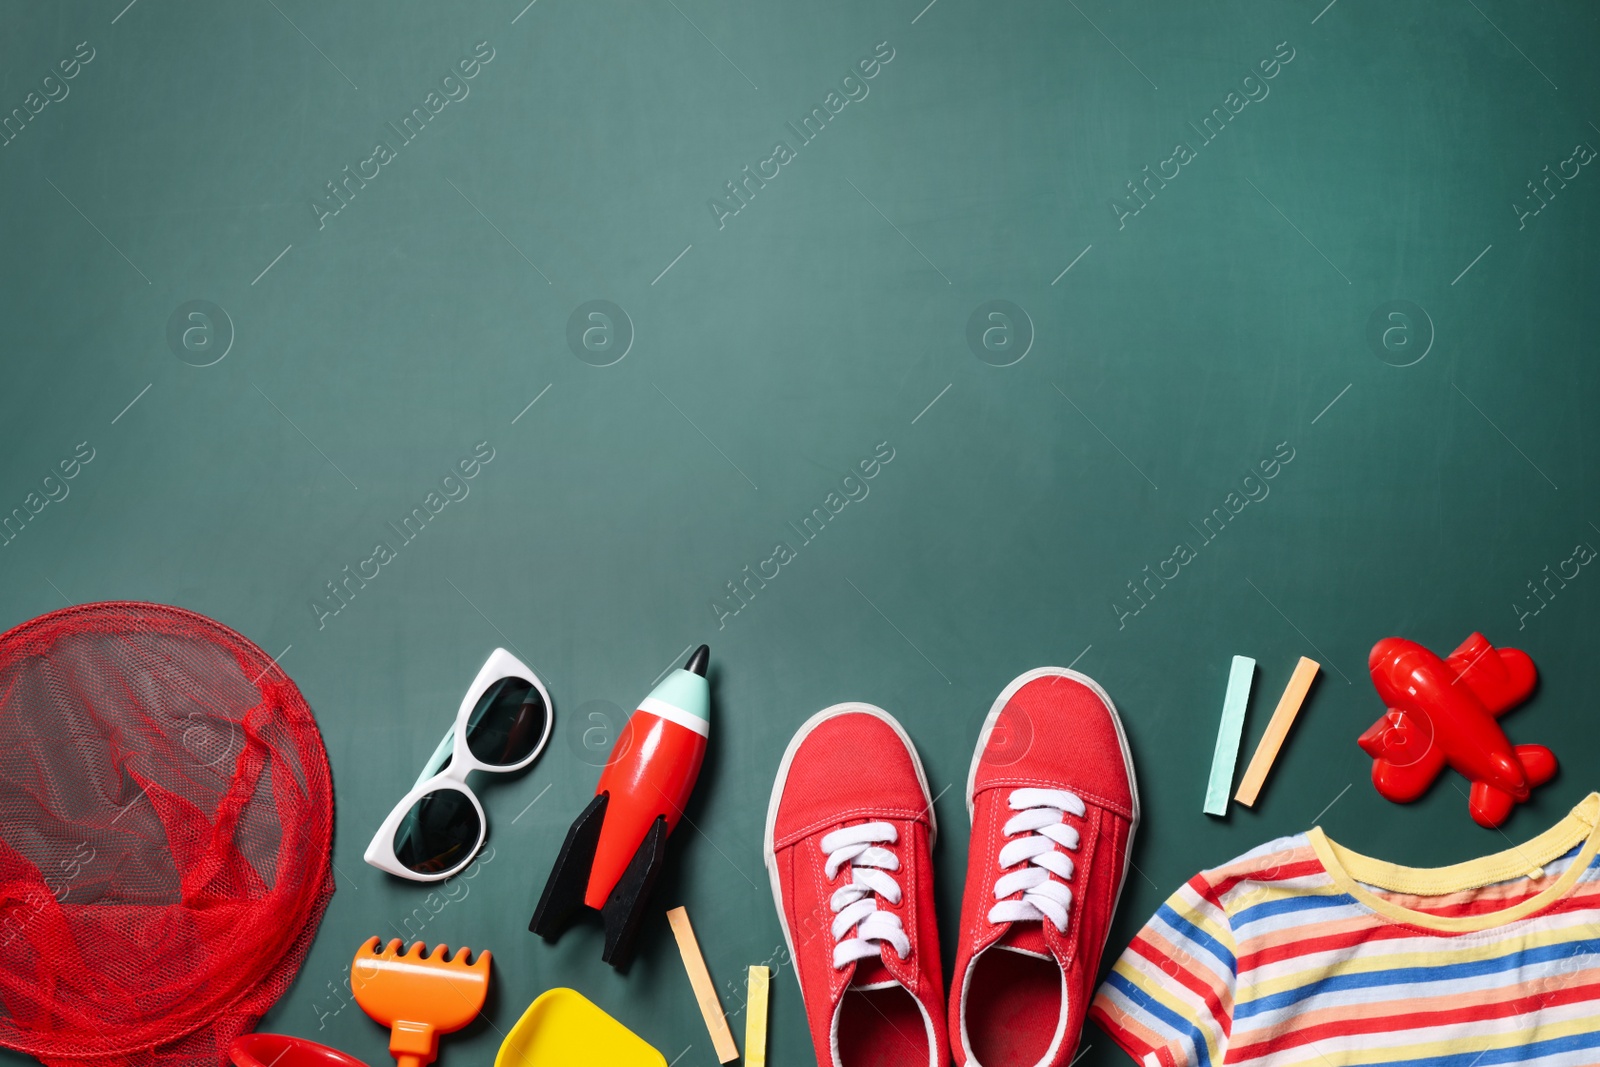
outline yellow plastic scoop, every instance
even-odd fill
[[[498,1051],[494,1067],[591,1067],[598,1063],[610,1067],[668,1067],[663,1055],[575,990],[555,987],[535,999],[510,1032]]]

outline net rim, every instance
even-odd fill
[[[29,1055],[55,1067],[77,1064],[100,1065],[180,1045],[204,1029],[240,1019],[248,1031],[297,978],[335,889],[332,855],[336,823],[333,778],[325,743],[309,704],[296,683],[257,643],[220,621],[183,607],[141,600],[108,600],[68,606],[31,618],[0,632],[0,671],[31,654],[25,644],[42,631],[47,633],[70,621],[88,620],[90,624],[77,626],[76,633],[123,634],[137,632],[127,624],[134,619],[171,621],[173,627],[146,626],[142,632],[205,633],[208,641],[232,655],[264,698],[263,680],[270,670],[276,676],[267,680],[278,697],[280,709],[291,713],[295,725],[309,731],[309,743],[297,752],[309,775],[327,783],[327,841],[298,859],[310,869],[307,884],[327,888],[313,893],[300,928],[286,932],[273,968],[292,960],[285,987],[263,1004],[250,1003],[263,992],[260,984],[245,986],[208,1017],[154,1039],[88,1049],[79,1047],[66,1054],[59,1048],[60,1030],[36,1030],[9,1019],[0,1029],[0,1046]],[[14,967],[0,954],[0,970]]]

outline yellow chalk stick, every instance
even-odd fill
[[[720,1063],[727,1063],[740,1057],[738,1050],[685,908],[679,907],[668,911],[667,916],[679,948],[686,971]]]
[[[768,1018],[768,1003],[770,970],[764,966],[751,966],[748,973],[747,1012],[745,1039],[745,1061],[748,1067],[766,1067],[766,1037]]]
[[[1314,679],[1320,668],[1319,664],[1305,657],[1301,657],[1282,695],[1242,779],[1235,796],[1236,801],[1246,806],[1253,806]]]

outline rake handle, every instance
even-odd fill
[[[395,1056],[397,1067],[426,1067],[436,1059],[438,1050],[438,1035],[435,1027],[431,1024],[406,1020],[401,1020],[394,1023],[391,1030],[390,1051]]]

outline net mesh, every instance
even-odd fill
[[[80,606],[44,615],[0,635],[0,1042],[53,1066],[178,1067],[225,1064],[228,1042],[249,1029],[291,983],[334,889],[330,853],[333,823],[331,778],[321,736],[301,692],[260,648],[225,626],[186,610],[153,604],[118,602]]]

